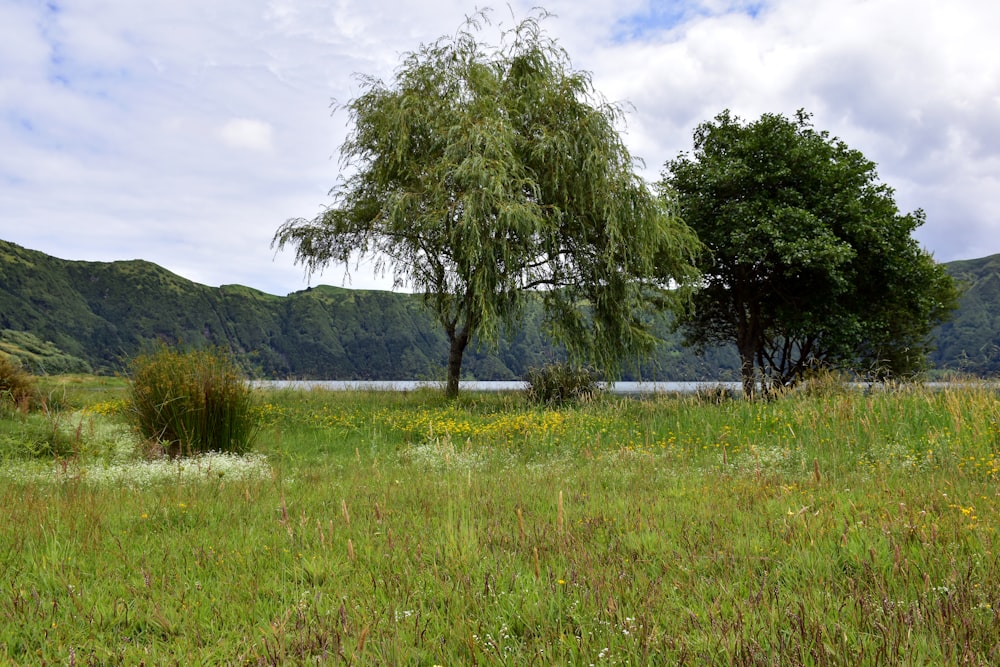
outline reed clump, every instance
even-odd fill
[[[527,385],[527,396],[532,402],[549,405],[560,405],[570,401],[593,398],[599,390],[595,373],[587,368],[583,368],[567,362],[545,364],[539,367],[530,368],[525,374],[524,378]]]
[[[233,359],[227,352],[214,348],[187,351],[165,346],[138,356],[131,361],[127,412],[135,429],[152,447],[152,452],[177,457],[211,452],[242,453],[250,449],[258,428],[259,418],[254,391]]]

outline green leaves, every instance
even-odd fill
[[[698,240],[633,172],[633,160],[615,128],[623,113],[594,92],[589,74],[572,70],[568,55],[541,29],[542,11],[504,32],[497,47],[486,46],[476,33],[490,20],[485,12],[475,15],[454,37],[445,37],[406,56],[391,86],[370,78],[360,78],[364,93],[346,105],[354,127],[341,149],[343,164],[355,171],[332,190],[334,205],[318,219],[290,219],[275,233],[276,246],[295,245],[297,259],[312,272],[332,262],[343,263],[360,254],[385,258],[397,284],[423,292],[451,340],[448,392],[456,393],[462,353],[473,333],[489,344],[520,314],[526,290],[544,289],[553,332],[573,353],[591,358],[611,375],[622,357],[651,348],[651,340],[640,314],[654,302],[657,290],[690,280]]]
[[[806,369],[819,365],[845,366],[857,371],[876,369],[879,375],[907,375],[919,369],[929,331],[946,317],[955,304],[955,290],[945,272],[912,240],[911,233],[923,220],[923,213],[899,214],[890,188],[878,182],[874,163],[842,142],[812,128],[809,115],[801,110],[793,121],[770,113],[746,125],[727,111],[695,129],[693,155],[682,154],[665,166],[664,187],[675,195],[681,216],[696,232],[709,251],[701,261],[705,277],[682,324],[689,341],[698,345],[734,341],[741,354],[745,391],[796,382]]]

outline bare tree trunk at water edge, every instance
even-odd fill
[[[450,398],[454,398],[458,396],[463,355],[469,340],[468,328],[456,333],[453,328],[447,332],[450,344],[447,368],[446,397]]]

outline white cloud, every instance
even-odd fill
[[[920,207],[928,211],[928,223],[918,236],[942,261],[1000,252],[1000,218],[991,213],[1000,195],[1000,177],[992,164],[1000,155],[1000,52],[990,46],[1000,24],[1000,7],[969,0],[946,4],[876,0],[850,2],[777,0],[765,4],[753,18],[744,12],[702,16],[658,34],[646,34],[644,41],[604,46],[597,61],[597,83],[617,97],[631,100],[637,109],[631,132],[635,149],[646,158],[651,171],[658,171],[663,161],[690,147],[692,127],[727,107],[748,120],[766,111],[790,114],[802,106],[813,113],[816,127],[827,129],[877,162],[882,180],[897,189],[897,201],[905,211]]]
[[[242,118],[235,118],[225,123],[219,131],[223,142],[232,147],[252,150],[267,151],[272,148],[272,128],[268,123],[257,120]]]
[[[346,133],[346,115],[330,116],[330,100],[346,101],[358,93],[356,71],[389,80],[403,53],[456,29],[477,3],[454,0],[422,5],[391,0],[234,0],[139,3],[122,0],[64,0],[53,5],[14,1],[0,7],[0,237],[65,258],[103,260],[145,258],[207,284],[240,283],[281,294],[306,286],[288,251],[275,257],[270,236],[286,218],[317,215],[337,177],[336,152]],[[929,217],[920,239],[943,261],[1000,252],[1000,53],[993,42],[1000,26],[1000,4],[969,0],[942,3],[929,0],[700,0],[665,4],[652,0],[554,0],[545,5],[557,16],[545,24],[581,69],[592,70],[596,87],[610,99],[630,102],[626,142],[646,163],[646,177],[657,178],[664,162],[690,147],[693,127],[727,108],[749,120],[764,112],[813,111],[816,127],[829,130],[874,160],[904,210],[924,207]],[[354,273],[354,287],[389,286],[361,269]],[[509,28],[512,18],[506,5],[497,4],[492,17]],[[344,269],[334,267],[312,281],[342,282]],[[523,18],[536,2],[516,0],[513,14]]]

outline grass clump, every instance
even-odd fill
[[[129,414],[134,426],[141,436],[172,457],[210,452],[241,453],[249,450],[257,430],[258,424],[254,393],[231,356],[219,349],[208,349],[184,351],[164,346],[151,353],[141,355],[132,360],[128,394]]]
[[[589,369],[580,367],[567,362],[559,362],[531,368],[527,371],[524,378],[528,386],[527,392],[530,400],[538,404],[558,405],[575,400],[592,398],[599,389],[594,373]]]
[[[36,379],[10,358],[4,355],[0,355],[0,404],[7,408],[12,406],[22,412],[26,412],[40,403]]]

